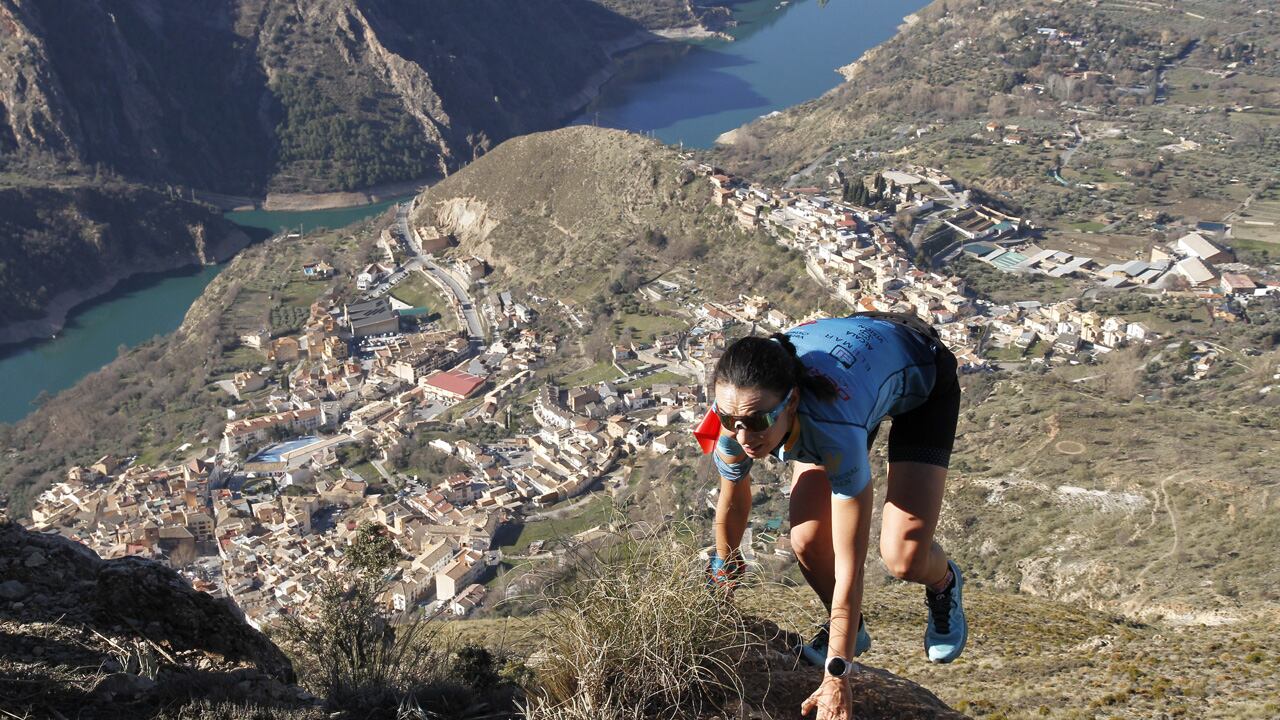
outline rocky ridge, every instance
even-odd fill
[[[142,717],[168,706],[200,700],[289,708],[310,704],[310,697],[295,685],[291,661],[263,635],[246,624],[232,604],[197,591],[173,570],[151,561],[130,557],[106,562],[85,547],[62,537],[30,532],[7,520],[0,521],[0,637],[4,637],[0,668],[0,709],[19,717]]]

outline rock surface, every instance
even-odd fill
[[[200,699],[290,709],[306,704],[304,692],[295,685],[292,664],[274,644],[243,621],[231,604],[195,590],[173,570],[151,561],[134,558],[105,561],[85,547],[60,536],[35,533],[0,518],[0,605],[0,708],[19,717],[148,717],[158,708]]]
[[[773,720],[799,720],[801,705],[818,686],[822,678],[822,671],[799,660],[791,650],[803,641],[799,635],[780,630],[773,622],[759,621],[754,633],[767,640],[765,650],[746,658],[741,669],[745,693],[740,710],[742,716]],[[968,717],[951,708],[931,692],[917,684],[884,670],[858,664],[851,676],[853,693],[853,717],[862,720],[958,719]]]
[[[375,182],[414,179],[462,165],[497,142],[517,134],[553,127],[578,108],[569,104],[600,68],[609,65],[614,44],[634,34],[654,39],[638,22],[590,0],[518,3],[484,0],[458,4],[439,0],[214,0],[197,4],[150,0],[108,5],[93,2],[71,14],[38,0],[0,0],[0,151],[70,163],[100,163],[132,179],[185,184],[203,189],[240,194],[270,190],[318,192],[368,186],[360,178],[344,177],[329,157],[291,158],[279,135],[292,110],[307,114],[322,110],[321,105],[290,106],[282,81],[310,88],[347,123],[364,128],[359,148],[340,147],[340,152],[377,153],[378,142],[406,120],[410,129],[397,136],[427,159],[414,177],[385,177]],[[387,155],[364,157],[356,166],[394,161],[403,148]],[[335,127],[316,123],[307,134],[325,134]]]

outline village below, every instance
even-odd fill
[[[536,328],[540,315],[562,314],[569,326],[583,326],[577,310],[561,301],[532,295],[520,299],[488,282],[486,259],[454,253],[455,240],[434,227],[412,227],[408,203],[379,235],[380,260],[363,267],[337,268],[325,261],[306,262],[292,271],[309,282],[325,283],[336,273],[354,274],[357,297],[318,299],[297,334],[249,333],[239,341],[264,364],[223,381],[228,421],[221,437],[183,438],[175,465],[140,464],[132,447],[67,469],[67,479],[42,493],[31,512],[31,527],[69,535],[107,558],[142,554],[181,569],[198,589],[231,598],[255,626],[264,627],[283,612],[307,612],[320,577],[339,568],[350,542],[369,524],[386,529],[404,559],[392,568],[382,600],[389,611],[468,614],[491,599],[485,587],[504,563],[561,556],[606,529],[608,517],[543,550],[549,538],[524,542],[518,554],[502,538],[582,494],[626,492],[630,457],[666,454],[694,444],[690,430],[705,410],[710,370],[729,337],[746,332],[774,332],[827,314],[789,317],[761,296],[720,304],[700,297],[696,275],[677,273],[636,288],[633,301],[681,318],[676,330],[637,334],[611,348],[609,360],[575,375],[552,377],[545,370],[563,339]],[[1006,274],[1080,279],[1111,292],[1156,286],[1169,304],[1191,300],[1223,323],[1245,318],[1250,303],[1280,290],[1280,275],[1235,261],[1223,238],[1230,228],[1209,222],[1190,227],[1175,243],[1155,246],[1148,258],[1106,262],[1058,250],[1023,219],[974,199],[947,174],[932,168],[889,169],[852,182],[835,172],[828,188],[775,189],[726,174],[689,156],[680,172],[705,179],[713,203],[743,226],[803,255],[809,274],[852,311],[910,312],[934,324],[960,360],[962,372],[1096,365],[1115,350],[1139,344],[1173,355],[1151,323],[1081,308],[1080,300],[1033,297],[1002,302],[976,297],[961,277],[912,263],[918,250],[895,234],[886,205],[950,229],[953,245],[934,255],[949,259],[965,254]],[[425,450],[457,471],[430,482],[405,464],[406,447],[443,417],[456,427],[429,440]],[[1220,348],[1205,343],[1181,349],[1189,380],[1202,376],[1220,359]],[[791,556],[787,534],[776,521],[757,530],[755,553]],[[415,306],[428,289],[448,307]]]

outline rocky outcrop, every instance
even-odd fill
[[[0,107],[5,111],[0,117],[8,127],[0,127],[0,151],[11,151],[34,147],[61,155],[74,155],[80,138],[77,118],[66,113],[69,107],[52,73],[42,27],[26,5],[16,0],[0,0],[0,48],[0,66],[7,71],[0,73]]]
[[[766,717],[778,720],[802,717],[799,712],[800,706],[822,681],[822,671],[799,660],[792,649],[805,641],[799,635],[783,631],[770,621],[753,620],[755,635],[765,640],[765,645],[754,652],[748,653],[741,668],[745,696],[741,700],[743,717]],[[862,720],[960,720],[968,716],[954,710],[930,691],[915,683],[885,670],[859,664],[851,675],[853,706],[852,717]]]
[[[206,206],[180,200],[150,189],[126,184],[32,186],[0,189],[0,311],[0,343],[19,342],[56,333],[73,307],[110,291],[120,280],[140,273],[170,271],[191,266],[225,261],[249,243],[249,237]]]
[[[173,570],[154,562],[133,557],[105,562],[84,546],[60,536],[35,533],[0,518],[0,646],[0,707],[26,717],[148,717],[155,709],[200,699],[290,708],[308,704],[310,698],[295,685],[292,664],[272,642],[245,623],[230,603],[196,591]]]

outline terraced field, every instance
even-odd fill
[[[1257,242],[1280,243],[1280,190],[1274,187],[1253,201],[1246,209],[1240,212],[1233,225],[1232,232],[1235,238]]]

